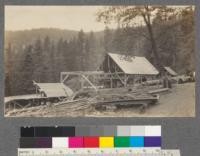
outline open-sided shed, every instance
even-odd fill
[[[111,53],[107,53],[101,66],[100,69],[107,73],[112,73],[113,77],[109,82],[111,86],[115,86],[119,84],[119,82],[125,86],[129,85],[127,84],[132,84],[139,79],[142,79],[143,77],[154,76],[160,73],[159,72],[145,57],[138,56],[134,56],[119,54]],[[118,77],[117,78],[117,79],[114,78]]]
[[[107,55],[105,57],[102,67],[103,67],[103,71],[108,72],[123,72],[124,74],[133,75],[156,75],[159,73],[157,69],[144,57],[134,56],[125,55],[112,53],[107,53]]]
[[[72,95],[73,93],[73,91],[67,86],[62,83],[38,83],[34,82],[34,84],[36,87],[36,89],[42,96],[50,98],[51,97],[67,97]]]
[[[83,88],[87,86],[85,85],[89,85],[96,90],[97,90],[102,87],[111,88],[115,87],[114,88],[123,86],[125,87],[130,84],[134,84],[137,78],[142,80],[142,77],[153,76],[157,75],[159,73],[158,71],[145,57],[133,56],[124,55],[111,53],[107,53],[101,65],[100,66],[98,71],[81,71],[65,72],[61,72],[60,81],[62,83],[64,83],[70,79],[69,77],[71,76],[75,76],[79,78],[81,83],[81,88]]]

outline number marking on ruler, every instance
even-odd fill
[[[62,148],[60,149],[53,148],[49,149],[25,149],[19,148],[18,151],[18,156],[124,156],[122,155],[126,154],[126,156],[180,156],[180,151],[178,150],[171,150],[151,149],[139,149],[121,148],[107,148],[103,149],[95,148],[97,149],[89,148],[71,149]]]

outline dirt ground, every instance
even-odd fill
[[[42,106],[37,108],[30,108],[31,110],[19,113],[16,115],[10,115],[16,117],[195,117],[195,83],[186,83],[184,84],[174,84],[172,89],[170,91],[159,94],[160,98],[158,103],[147,107],[145,112],[141,113],[139,106],[134,107],[122,108],[114,110],[109,110],[99,111],[95,109],[89,104],[87,105],[87,100],[79,101],[78,105],[74,103],[65,104],[58,107],[53,107],[45,106],[47,107]],[[75,111],[71,111],[74,107],[78,108],[85,108],[81,109]],[[115,90],[116,93],[124,94],[123,89],[122,91]],[[147,89],[155,90],[156,88],[153,89],[152,87],[147,87]],[[144,87],[140,94],[146,91]],[[137,89],[136,90],[137,92],[141,92]],[[109,89],[107,94],[109,94]],[[124,91],[127,92],[126,89]]]
[[[174,84],[173,87],[170,92],[160,94],[160,96],[159,103],[155,105],[151,106],[148,107],[144,113],[140,113],[139,109],[137,108],[127,108],[118,110],[114,112],[113,111],[99,112],[93,112],[85,116],[96,117],[194,117],[195,115],[195,83],[186,83],[184,84]]]

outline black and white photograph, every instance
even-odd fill
[[[85,5],[67,6],[37,5],[33,6],[29,5],[5,5],[4,63],[5,83],[4,88],[4,113],[5,117],[195,117],[195,14],[195,7],[191,5],[136,5],[114,6],[89,6]]]

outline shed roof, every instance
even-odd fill
[[[164,68],[169,74],[174,76],[178,75],[174,70],[169,67],[164,67]]]
[[[157,75],[159,73],[157,69],[144,57],[134,56],[121,55],[121,54],[108,53],[108,54],[113,60],[120,68],[124,73],[129,74],[147,75]]]
[[[16,100],[25,100],[34,99],[38,99],[42,98],[40,95],[36,94],[29,94],[27,95],[20,95],[5,97],[4,100],[5,103]]]
[[[62,83],[34,83],[39,89],[40,92],[44,92],[46,95],[46,97],[67,97],[72,95],[73,93],[73,91],[68,87]]]

